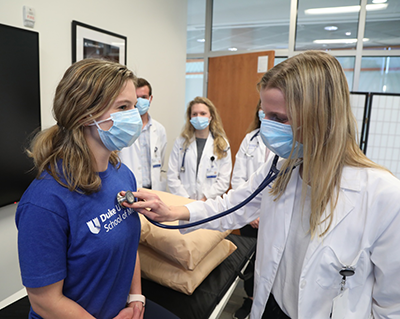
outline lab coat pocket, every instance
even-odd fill
[[[364,284],[371,270],[371,265],[368,252],[364,250],[360,251],[353,260],[352,262],[348,263],[342,261],[331,247],[326,247],[321,253],[320,263],[319,261],[320,269],[316,279],[316,281],[319,286],[324,289],[340,289],[342,277],[339,272],[346,267],[350,267],[354,269],[354,275],[346,277],[346,288],[353,289]]]

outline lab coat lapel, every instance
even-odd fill
[[[292,175],[284,193],[283,197],[284,195],[283,207],[279,208],[281,211],[276,213],[280,214],[284,213],[284,228],[285,242],[286,242],[288,235],[291,221],[293,212],[294,210],[294,203],[297,185],[297,181],[299,177],[299,167],[298,167],[292,171]],[[279,164],[278,167],[280,169]]]
[[[206,156],[209,156],[209,148],[211,151],[211,153],[213,153],[213,149],[212,145],[213,143],[213,139],[211,133],[210,131],[209,133],[205,144],[201,158],[201,162],[203,163],[207,160],[203,158]]]
[[[356,206],[357,196],[354,196],[355,193],[359,193],[361,188],[360,178],[361,177],[357,176],[359,172],[355,170],[351,170],[344,168],[342,175],[341,182],[340,192],[337,204],[336,206],[332,223],[328,231],[324,236],[326,238],[337,226],[354,208]],[[306,254],[305,258],[305,262],[310,258],[320,245],[323,245],[323,240],[317,234],[315,238],[311,241]],[[331,210],[329,204],[325,211],[320,220],[325,220],[320,226],[318,233],[324,232],[330,222],[327,218]]]

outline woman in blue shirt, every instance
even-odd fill
[[[39,133],[33,140],[29,154],[33,158],[38,174],[21,199],[16,214],[19,254],[22,279],[32,307],[29,318],[105,318],[130,319],[143,318],[145,299],[141,294],[140,264],[137,251],[140,235],[140,221],[136,212],[117,203],[116,194],[123,189],[136,189],[135,177],[125,165],[121,164],[116,152],[132,144],[140,134],[142,123],[135,105],[137,101],[135,88],[136,76],[123,65],[104,60],[86,59],[73,64],[65,73],[56,90],[53,107],[53,113],[57,124]]]

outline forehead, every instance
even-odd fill
[[[127,80],[121,89],[118,96],[117,95],[117,100],[122,99],[136,99],[136,92],[134,83],[130,80]]]
[[[138,96],[142,96],[146,95],[149,96],[149,88],[148,86],[144,86],[136,89],[136,93]]]
[[[273,88],[265,88],[260,91],[261,107],[264,111],[266,113],[277,113],[286,114],[286,105],[284,96],[280,89]]]
[[[196,113],[205,112],[205,113],[209,112],[209,110],[207,106],[205,104],[201,103],[198,103],[193,105],[191,111],[192,113]]]

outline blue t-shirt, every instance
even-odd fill
[[[43,287],[64,280],[63,294],[79,304],[96,318],[105,319],[113,318],[124,308],[131,284],[135,266],[136,256],[140,235],[140,220],[137,213],[131,209],[121,207],[116,200],[116,194],[122,190],[136,190],[136,181],[134,175],[123,163],[119,170],[109,164],[108,169],[99,174],[102,180],[101,191],[90,195],[84,195],[77,192],[72,192],[58,183],[49,174],[44,173],[41,179],[34,180],[22,197],[16,212],[16,222],[18,230],[18,242],[19,258],[23,285],[30,288]],[[31,310],[30,318],[42,318]]]

